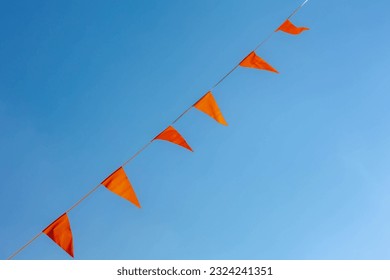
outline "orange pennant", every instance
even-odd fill
[[[191,151],[193,151],[192,149],[185,140],[175,128],[171,126],[170,126],[167,128],[153,139],[154,140],[165,140],[183,147]]]
[[[277,73],[280,73],[269,64],[264,60],[258,56],[257,56],[255,52],[253,51],[245,58],[241,61],[239,65],[243,67],[256,68],[256,69],[265,70]]]
[[[103,185],[109,190],[125,199],[129,201],[135,205],[139,208],[141,208],[140,204],[135,193],[129,180],[123,168],[121,167],[114,172],[101,183]]]
[[[66,213],[62,215],[52,223],[45,229],[42,232],[46,234],[49,237],[72,257],[74,257],[73,242],[72,232],[71,230],[70,223],[68,217]]]
[[[305,31],[310,29],[306,27],[298,27],[294,25],[291,21],[287,19],[275,32],[279,31],[279,30],[289,34],[296,35],[297,35]]]
[[[196,102],[193,106],[197,109],[208,115],[214,119],[218,122],[224,125],[228,125],[222,114],[217,104],[217,103],[212,94],[210,90],[200,99]]]

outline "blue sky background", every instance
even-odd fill
[[[191,111],[175,126],[194,149],[194,153],[162,141],[153,144],[125,168],[142,205],[141,210],[102,187],[69,214],[73,232],[76,259],[390,259],[390,171],[390,110],[389,1],[316,1],[312,0],[293,19],[294,24],[312,28],[299,36],[278,33],[257,52],[282,74],[240,68],[213,91],[229,126],[225,128],[196,110]],[[204,93],[278,26],[302,2],[282,0],[262,1],[249,0],[237,1],[212,0],[196,1],[2,1],[0,11],[0,171],[1,177],[0,200],[0,258],[5,259],[43,229],[156,135]],[[43,234],[15,259],[69,259],[68,255]]]

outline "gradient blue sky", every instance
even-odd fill
[[[125,168],[143,207],[139,209],[104,188],[100,189],[69,214],[73,231],[76,259],[390,259],[390,171],[390,110],[389,1],[316,1],[312,0],[292,19],[295,24],[312,28],[299,37],[278,33],[257,52],[282,74],[240,68],[213,92],[229,124],[226,128],[193,109],[176,126],[194,149],[194,153],[165,142],[156,142]],[[133,1],[2,1],[0,11],[0,154],[1,177],[0,200],[0,259],[6,258],[44,228],[163,129],[274,30],[302,2],[283,0]],[[18,255],[16,259],[69,259],[68,255],[44,235]]]

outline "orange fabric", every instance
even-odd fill
[[[66,213],[62,215],[52,223],[45,229],[42,232],[46,234],[49,237],[72,257],[74,257],[73,242],[72,232],[71,230],[70,223],[68,217]]]
[[[170,126],[167,128],[153,139],[156,140],[165,140],[183,147],[191,151],[193,151],[192,149],[185,140],[175,128],[171,126]]]
[[[256,69],[265,70],[277,73],[280,73],[269,64],[264,60],[258,56],[257,56],[255,52],[253,51],[245,58],[241,61],[239,65],[243,67],[256,68]]]
[[[279,30],[289,34],[296,35],[300,34],[301,33],[306,30],[309,30],[309,28],[305,27],[298,27],[294,25],[291,21],[287,19],[276,31],[280,31]]]
[[[109,190],[127,200],[132,203],[139,208],[141,208],[140,204],[135,193],[131,184],[123,168],[121,167],[114,172],[101,183],[103,185]]]
[[[199,100],[194,104],[194,107],[199,110],[213,118],[218,122],[224,125],[227,125],[227,123],[222,114],[222,113],[219,108],[216,101],[213,96],[211,92],[209,91]]]

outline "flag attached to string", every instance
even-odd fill
[[[62,215],[41,232],[45,233],[49,238],[50,238],[59,246],[69,254],[72,258],[74,257],[73,240],[72,233],[69,220],[67,214],[65,213]]]
[[[296,35],[297,35],[305,31],[310,29],[306,27],[298,27],[294,25],[291,21],[287,19],[279,28],[275,30],[275,32],[280,31],[282,31],[289,34]]]
[[[122,166],[115,171],[100,184],[103,185],[109,190],[127,200],[132,203],[139,208],[141,208],[140,204],[138,200],[135,192]]]
[[[216,101],[211,92],[212,91],[209,91],[192,106],[206,114],[217,121],[218,122],[223,125],[227,125],[227,123],[222,114],[222,113],[219,108]]]
[[[163,140],[176,144],[185,148],[191,151],[193,151],[192,149],[181,135],[174,127],[170,126],[167,128],[154,138],[153,140]]]
[[[257,69],[270,71],[272,72],[279,73],[278,71],[265,61],[265,60],[258,56],[256,54],[253,50],[249,55],[242,60],[239,65],[243,67],[255,68]]]

